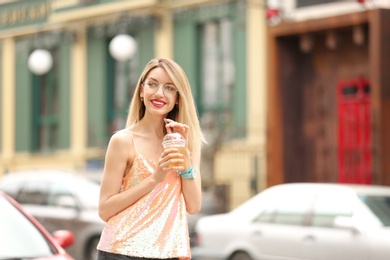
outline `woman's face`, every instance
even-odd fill
[[[157,67],[149,72],[143,84],[140,92],[140,96],[143,97],[145,106],[147,112],[155,113],[165,117],[174,107],[177,100],[178,94],[177,89],[173,82],[163,68]]]

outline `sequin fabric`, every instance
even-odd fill
[[[184,199],[181,190],[181,179],[174,171],[167,174],[166,179],[154,188],[151,192],[147,194],[131,206],[109,219],[102,233],[100,241],[97,247],[100,250],[113,253],[136,257],[153,258],[170,258],[191,259],[186,209]],[[136,185],[151,174],[153,174],[156,167],[156,163],[143,157],[141,154],[137,153],[132,166],[122,182],[122,191],[129,189]]]

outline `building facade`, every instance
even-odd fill
[[[268,61],[269,76],[267,106],[268,115],[267,160],[268,171],[267,182],[269,186],[287,182],[331,182],[390,185],[390,151],[387,145],[390,141],[389,120],[389,89],[390,83],[387,71],[390,55],[390,3],[386,1],[341,1],[334,3],[324,2],[321,8],[306,7],[284,10],[288,15],[283,22],[269,28],[268,39],[269,56]]]
[[[139,74],[148,61],[154,57],[165,57],[174,59],[184,68],[190,81],[204,131],[209,144],[205,146],[203,154],[202,173],[205,190],[216,191],[226,206],[225,210],[235,206],[266,186],[265,133],[265,101],[266,27],[264,1],[181,0],[33,0],[29,1],[0,1],[0,175],[17,169],[46,167],[72,169],[80,172],[102,170],[106,146],[112,133],[124,126],[128,108]],[[125,61],[119,61],[113,58],[109,50],[111,40],[118,34],[130,34],[137,45],[135,56]],[[49,72],[41,74],[33,73],[30,62],[33,51],[39,49],[47,50],[51,54],[52,62]]]

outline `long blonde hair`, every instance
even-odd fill
[[[145,111],[145,106],[141,99],[140,95],[141,87],[148,75],[150,71],[158,67],[163,68],[171,79],[178,90],[178,103],[168,114],[168,118],[181,123],[188,125],[190,130],[188,138],[188,146],[190,151],[193,152],[201,148],[202,143],[206,143],[206,141],[200,127],[197,111],[189,82],[187,77],[184,71],[177,63],[172,60],[164,58],[152,59],[145,67],[139,79],[129,107],[129,112],[126,123],[126,128],[140,121],[144,117]]]

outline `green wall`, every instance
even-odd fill
[[[138,68],[139,68],[138,75],[140,74],[146,65],[151,59],[155,57],[154,54],[154,32],[155,28],[151,27],[146,27],[136,32],[136,37],[138,40],[139,46],[137,46],[138,50],[139,65]]]
[[[199,49],[198,51],[199,41],[197,27],[196,23],[190,22],[176,22],[174,25],[174,59],[185,71],[190,82],[195,101],[199,103],[199,76]]]
[[[31,150],[32,146],[32,110],[33,102],[32,98],[33,94],[32,83],[32,76],[29,71],[27,66],[27,62],[29,54],[29,51],[24,51],[17,54],[16,58],[15,71],[16,71],[15,78],[15,131],[15,148],[16,152],[27,152]]]
[[[236,3],[235,15],[233,20],[234,22],[233,38],[234,58],[233,56],[235,67],[235,81],[233,89],[233,135],[236,137],[245,137],[246,133],[247,111],[246,107],[247,99],[246,101],[247,91],[247,80],[246,73],[247,69],[246,64],[246,50],[247,52],[246,45],[247,34],[246,31],[246,15],[243,10],[238,7],[239,3]]]
[[[106,108],[107,104],[106,99],[106,80],[107,74],[106,72],[107,68],[106,63],[107,47],[105,39],[99,39],[88,36],[87,52],[87,61],[88,65],[87,78],[87,119],[88,125],[87,138],[89,147],[106,145]]]
[[[59,78],[58,82],[59,86],[59,123],[59,149],[70,149],[70,124],[71,120],[70,115],[71,111],[71,102],[70,98],[71,90],[71,74],[70,70],[71,58],[71,42],[64,42],[59,48],[59,61],[58,68]]]

